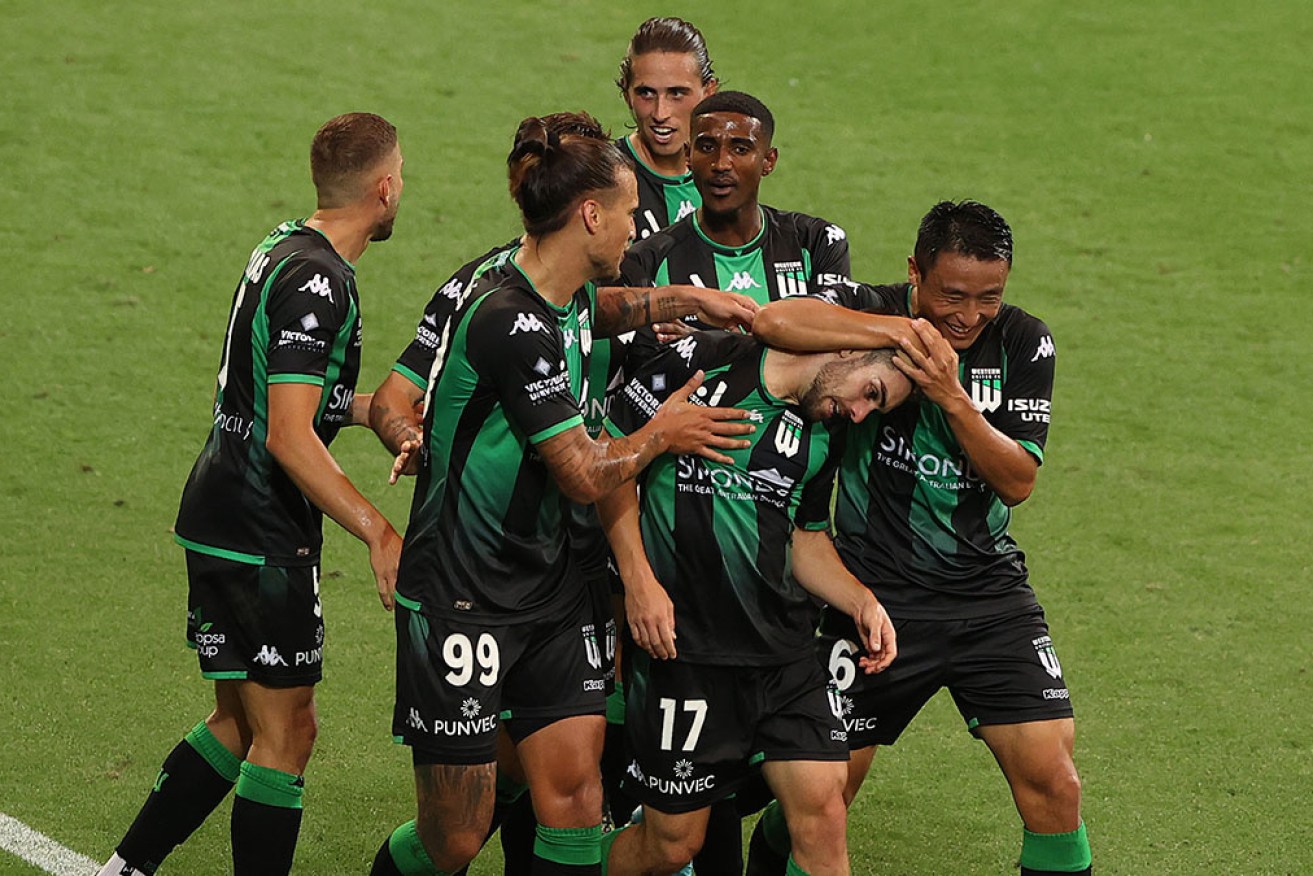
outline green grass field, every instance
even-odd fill
[[[504,158],[516,123],[525,115],[585,107],[619,130],[627,118],[610,80],[633,27],[651,14],[685,14],[704,29],[724,85],[757,93],[776,113],[781,165],[762,190],[768,204],[823,215],[847,228],[859,279],[899,279],[920,215],[938,198],[975,196],[1009,217],[1018,243],[1008,299],[1046,318],[1060,350],[1054,424],[1039,488],[1015,519],[1074,694],[1087,818],[1099,874],[1300,874],[1313,872],[1310,820],[1313,623],[1307,505],[1313,493],[1313,420],[1309,417],[1313,162],[1313,10],[1300,0],[1056,3],[742,3],[656,6],[553,0],[534,5],[304,2],[200,4],[0,1],[0,247],[5,263],[0,359],[0,810],[90,857],[105,857],[133,816],[169,747],[207,711],[210,693],[183,645],[183,555],[168,537],[180,489],[202,440],[231,290],[251,248],[276,222],[311,211],[307,143],[320,122],[347,109],[379,111],[401,128],[408,184],[394,240],[370,249],[359,266],[367,336],[362,389],[375,386],[406,342],[430,291],[459,264],[518,229],[504,181]],[[325,553],[329,656],[297,872],[364,873],[380,840],[413,809],[408,752],[389,743],[392,623],[378,607],[363,546],[330,527]],[[855,874],[1015,873],[1020,825],[994,763],[940,696],[878,765],[851,817]],[[333,448],[350,475],[402,525],[410,487],[387,488],[388,458],[371,434],[352,429]],[[213,818],[160,872],[226,873],[227,816]],[[39,873],[0,850],[0,874]],[[493,854],[474,873],[501,872]]]

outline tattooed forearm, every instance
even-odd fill
[[[403,443],[420,439],[422,434],[413,417],[403,413],[395,413],[388,416],[378,432],[380,438],[388,449],[395,453],[399,453]]]
[[[699,306],[691,287],[603,287],[598,289],[597,308],[594,331],[600,337],[608,337],[658,322],[667,322],[698,312]]]
[[[582,427],[578,427],[542,443],[538,448],[562,491],[573,500],[582,503],[591,503],[636,475],[659,454],[665,450],[666,444],[660,431],[655,428],[645,428],[629,436],[598,443],[593,442]]]

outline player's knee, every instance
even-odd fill
[[[539,813],[540,821],[557,826],[592,823],[601,816],[603,794],[600,775],[595,772],[554,782],[550,788],[536,791],[534,797],[535,807],[543,810]]]
[[[416,829],[425,850],[436,868],[442,872],[456,872],[474,859],[481,849],[485,838],[485,831],[452,829],[450,825],[445,825],[435,816],[421,812],[416,823]]]
[[[1048,774],[1041,790],[1055,808],[1067,810],[1079,810],[1082,788],[1081,781],[1073,764],[1068,762],[1056,766]]]
[[[653,835],[648,846],[650,852],[648,863],[653,871],[674,873],[690,862],[701,850],[703,839],[701,832],[664,833],[660,835]]]
[[[796,814],[788,823],[790,838],[795,848],[820,853],[842,854],[846,841],[846,808],[841,796],[834,795],[802,812]]]

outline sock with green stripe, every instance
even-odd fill
[[[792,860],[790,856],[791,842],[782,809],[777,801],[771,801],[764,809],[750,838],[746,876],[779,876],[786,873]]]
[[[237,779],[241,761],[217,741],[203,720],[174,748],[165,760],[151,793],[117,849],[118,858],[142,873],[151,874],[175,847],[187,839],[232,789]]]
[[[1053,874],[1082,874],[1088,876],[1092,873],[1092,858],[1085,825],[1083,821],[1076,830],[1067,833],[1041,834],[1024,829],[1020,863],[1022,876],[1049,876]]]
[[[304,784],[303,777],[244,761],[241,766],[231,818],[231,836],[234,876],[282,876],[290,872],[301,821]]]
[[[398,827],[383,844],[377,853],[369,876],[448,876],[436,868],[423,845],[417,831],[416,822],[412,820]]]
[[[532,876],[601,876],[601,824],[592,827],[580,828],[552,828],[538,825],[536,831]]]

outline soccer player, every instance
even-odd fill
[[[893,350],[798,354],[765,348],[753,338],[722,332],[696,332],[656,352],[615,397],[608,428],[613,435],[623,436],[644,425],[662,399],[698,369],[707,375],[699,397],[746,410],[759,427],[747,448],[729,451],[726,463],[691,456],[661,457],[642,476],[641,539],[638,494],[634,483],[624,484],[600,506],[626,585],[627,619],[639,651],[629,659],[626,729],[632,755],[625,784],[644,804],[643,821],[614,836],[608,863],[609,874],[671,873],[698,852],[712,804],[733,794],[759,762],[765,778],[789,811],[789,829],[796,838],[794,873],[847,874],[843,793],[847,747],[840,719],[827,692],[826,675],[814,659],[815,596],[849,617],[865,650],[864,669],[879,672],[896,653],[893,628],[875,596],[843,568],[825,530],[842,426],[897,407],[911,393],[912,383],[892,364]]]
[[[852,754],[845,797],[852,801],[871,765],[877,745],[891,745],[931,696],[946,686],[972,734],[986,743],[1008,781],[1024,826],[1020,859],[1024,875],[1090,872],[1090,851],[1080,811],[1081,786],[1073,760],[1074,723],[1069,694],[1044,615],[1028,580],[1024,556],[1008,533],[1010,509],[1030,496],[1045,452],[1056,354],[1052,336],[1044,322],[1003,300],[1013,254],[1012,232],[1000,214],[978,202],[942,202],[933,207],[921,222],[905,285],[844,285],[825,293],[846,307],[906,317],[925,349],[906,341],[900,367],[921,392],[917,402],[872,418],[851,431],[841,471],[834,521],[839,556],[886,606],[898,631],[899,660],[881,676],[859,675],[852,666],[865,647],[841,613],[825,611],[817,652],[840,690]],[[760,337],[796,349],[887,344],[887,320],[813,300],[781,302],[765,309],[754,326]],[[776,803],[761,818],[753,837],[749,873],[781,873],[787,842]]]
[[[838,226],[822,219],[759,204],[760,182],[776,168],[779,150],[772,146],[775,119],[759,100],[742,92],[720,91],[704,99],[693,111],[689,166],[702,203],[694,213],[633,246],[622,267],[622,278],[634,286],[684,283],[742,293],[763,304],[781,298],[804,295],[847,280],[851,271],[846,233]]]
[[[214,680],[216,708],[171,751],[140,813],[101,875],[152,874],[173,848],[187,838],[235,786],[231,825],[234,874],[289,873],[300,824],[304,773],[316,735],[315,686],[321,676],[325,632],[318,585],[322,513],[367,543],[382,604],[391,610],[401,541],[389,522],[352,485],[326,449],[342,426],[365,423],[370,398],[354,394],[360,359],[361,326],[354,265],[371,242],[389,238],[402,192],[402,158],[394,126],[375,114],[353,113],[333,118],[317,131],[311,146],[311,170],[319,205],[310,218],[282,223],[253,250],[235,292],[215,390],[212,429],[183,492],[174,538],[185,548],[189,582],[187,637],[198,656],[203,677]]]
[[[652,18],[642,23],[631,39],[616,82],[635,122],[634,132],[616,142],[634,160],[639,188],[639,207],[635,218],[638,238],[643,239],[692,213],[702,202],[687,166],[691,113],[701,100],[717,91],[718,84],[704,39],[697,27],[679,17]]]
[[[398,580],[398,686],[393,732],[413,749],[419,817],[397,829],[383,844],[374,862],[373,874],[429,874],[454,871],[472,859],[485,839],[493,807],[497,737],[503,719],[517,747],[538,822],[533,874],[598,873],[600,864],[601,789],[598,768],[604,722],[604,683],[594,607],[576,571],[563,527],[568,499],[588,504],[667,451],[710,454],[741,446],[754,428],[734,409],[709,409],[686,402],[699,383],[694,378],[629,440],[598,445],[586,435],[579,404],[594,330],[601,336],[696,312],[718,324],[750,324],[753,311],[743,300],[691,287],[597,290],[593,281],[614,276],[632,233],[638,190],[631,166],[610,140],[554,132],[538,117],[522,121],[508,160],[511,193],[522,211],[524,244],[467,290],[447,328],[428,383],[421,464]],[[403,468],[414,445],[407,444],[395,468]]]

